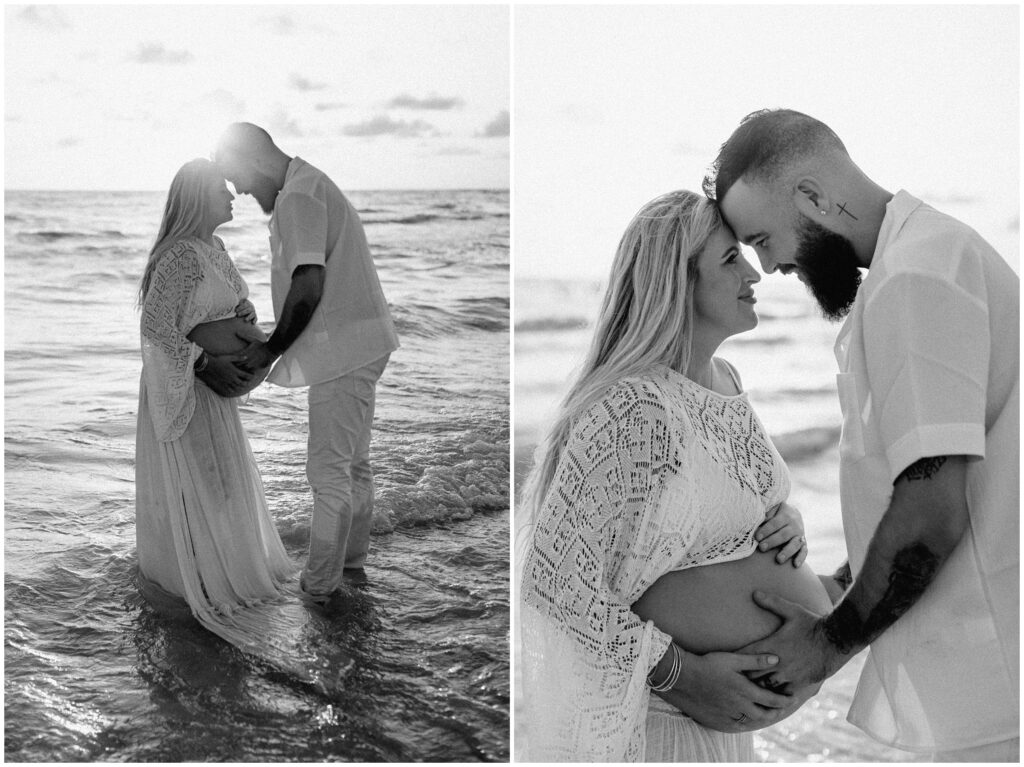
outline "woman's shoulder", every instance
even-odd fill
[[[674,404],[674,394],[669,382],[663,372],[657,368],[627,375],[611,383],[598,395],[587,409],[587,414],[591,416],[600,416],[613,420],[621,420],[625,418],[647,420],[660,420],[675,410]]]
[[[177,239],[165,245],[158,258],[158,263],[170,264],[180,262],[187,262],[198,261],[199,256],[198,241],[193,238],[186,237]]]
[[[742,381],[736,368],[727,360],[717,356],[712,358],[717,368],[719,375],[731,380],[736,389],[736,394],[743,393]]]

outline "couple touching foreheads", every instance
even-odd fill
[[[286,594],[297,590],[306,602],[324,605],[342,588],[346,573],[358,579],[366,560],[373,513],[373,476],[368,457],[377,383],[398,341],[358,214],[336,185],[322,172],[300,158],[286,155],[263,129],[245,122],[230,125],[218,143],[214,161],[198,159],[186,163],[173,178],[158,233],[140,284],[142,369],[136,452],[136,522],[140,588],[152,603],[190,612],[209,629],[240,646],[258,651],[273,639],[282,615],[261,607],[281,602]],[[306,472],[313,494],[308,559],[295,590],[294,570],[267,507],[261,478],[239,416],[237,399],[265,379],[282,387],[308,387],[308,449]],[[215,229],[232,219],[232,198],[225,179],[240,193],[251,194],[270,217],[271,284],[276,326],[269,338],[258,328],[246,285]]]
[[[902,191],[891,193],[864,175],[833,130],[812,117],[787,109],[749,114],[722,147],[700,195],[684,191],[662,195],[636,213],[620,243],[588,356],[540,450],[520,505],[529,529],[521,590],[524,758],[530,761],[754,761],[752,732],[787,717],[857,653],[870,646],[848,719],[882,743],[952,761],[1017,761],[1019,756],[1018,587],[1019,491],[1019,279],[999,254],[969,227]],[[845,318],[835,345],[843,426],[839,448],[841,505],[849,560],[830,576],[815,576],[804,562],[806,546],[800,513],[788,505],[789,471],[751,406],[736,368],[714,354],[725,339],[756,327],[754,285],[761,277],[740,252],[739,243],[752,246],[765,272],[796,273],[831,320]]]

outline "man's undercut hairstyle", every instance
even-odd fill
[[[821,121],[797,111],[785,109],[764,109],[748,114],[721,148],[717,157],[703,180],[703,192],[711,199],[721,201],[730,188],[740,179],[750,182],[770,182],[776,180],[794,159],[819,153],[847,152],[836,133]]]

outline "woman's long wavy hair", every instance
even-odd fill
[[[519,508],[526,512],[527,525],[531,525],[547,494],[561,453],[576,419],[616,382],[662,363],[685,375],[690,360],[693,322],[693,296],[697,259],[710,238],[723,224],[717,205],[702,195],[682,190],[667,193],[646,204],[632,219],[619,244],[591,345],[577,379],[560,405],[554,424],[535,456],[535,464],[524,485]]]
[[[156,264],[164,251],[180,239],[196,235],[201,229],[207,205],[205,193],[211,180],[222,176],[212,161],[202,158],[196,158],[184,164],[175,175],[171,183],[158,233],[151,249],[141,281],[137,301],[140,307],[144,302]]]

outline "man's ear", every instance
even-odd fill
[[[801,176],[795,181],[793,189],[793,202],[797,209],[806,216],[813,219],[819,219],[823,213],[829,213],[831,202],[823,186],[818,179],[812,176]]]

